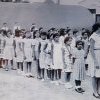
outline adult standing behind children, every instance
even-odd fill
[[[100,86],[100,77],[96,77],[95,74],[97,69],[98,71],[100,68],[100,24],[97,24],[93,25],[93,33],[90,38],[90,54],[91,54],[89,66],[91,74],[90,72],[90,74],[92,78],[92,82],[93,92],[93,96],[97,98],[100,98],[100,90],[99,92]]]

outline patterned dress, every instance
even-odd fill
[[[74,74],[74,79],[77,80],[84,80],[85,78],[85,60],[84,59],[85,53],[83,49],[82,50],[78,50],[76,47],[74,50],[73,56],[74,54],[75,61],[73,70]]]
[[[63,71],[68,72],[72,72],[72,54],[73,50],[72,50],[71,46],[66,46],[68,47],[64,46],[63,47],[62,49],[64,53],[63,57],[64,55],[64,61],[65,69],[64,67],[65,70]]]

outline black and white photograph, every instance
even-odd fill
[[[100,100],[100,0],[0,0],[0,100]]]

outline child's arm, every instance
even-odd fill
[[[63,48],[62,49],[62,53],[63,65],[64,70],[66,68],[65,65],[65,60],[64,55],[65,53],[63,52],[65,52]]]
[[[16,58],[16,42],[17,41],[13,40],[13,44],[14,50],[14,55]]]
[[[52,63],[54,66],[53,55],[54,45],[52,43],[51,47],[51,51]]]
[[[4,47],[5,49],[6,44],[6,40],[4,40],[4,45],[3,43]]]
[[[75,59],[77,58],[73,57],[72,60],[72,64],[76,63],[75,62]]]
[[[38,54],[40,54],[41,50],[41,43],[39,41],[38,50]]]
[[[25,44],[23,41],[23,51],[24,59],[26,59],[25,52],[25,48],[24,50]]]
[[[32,56],[34,60],[36,60],[35,51],[35,45],[30,46],[32,47]]]

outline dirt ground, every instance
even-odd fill
[[[84,94],[79,94],[75,92],[74,88],[70,89],[66,89],[63,85],[56,86],[56,85],[51,83],[49,82],[51,81],[47,80],[43,82],[42,81],[35,78],[27,78],[23,76],[18,75],[16,71],[10,71],[6,72],[2,69],[0,69],[0,100],[96,100],[92,95],[91,82],[90,78],[86,78],[88,79],[83,83],[83,86],[86,91]]]

